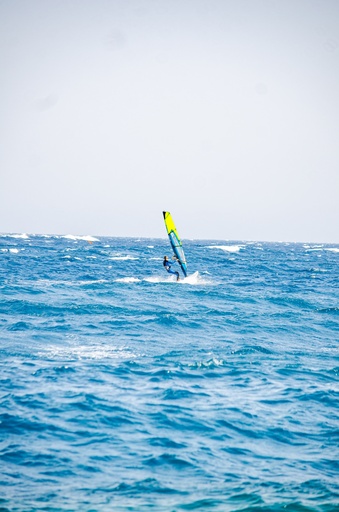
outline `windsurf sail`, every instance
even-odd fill
[[[165,225],[173,251],[178,260],[185,277],[187,277],[187,265],[185,256],[179,236],[170,212],[163,211],[163,214]]]

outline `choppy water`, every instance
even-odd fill
[[[188,511],[339,511],[338,339],[339,335],[338,245],[277,244],[215,241],[184,241],[190,274],[198,273],[179,283],[172,282],[162,267],[162,255],[170,253],[167,240],[101,238],[93,243],[74,237],[1,235],[0,240],[0,337],[1,344],[0,511]]]

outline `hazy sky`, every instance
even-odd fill
[[[161,211],[171,211],[182,238],[339,242],[339,0],[0,0],[0,232],[11,232],[166,237]]]

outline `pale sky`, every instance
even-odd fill
[[[339,242],[339,0],[0,0],[0,232],[155,237],[166,237],[162,214],[163,209],[171,212],[182,238],[279,241]]]

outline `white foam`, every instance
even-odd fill
[[[88,346],[84,345],[65,347],[46,347],[45,352],[49,352],[51,357],[64,360],[65,359],[80,359],[78,360],[88,359],[103,360],[108,358],[119,359],[128,359],[137,357],[137,355],[133,353],[126,347],[107,346],[109,345],[100,346],[93,344]]]
[[[138,260],[139,258],[126,255],[128,256],[114,256],[109,258],[110,260],[121,261],[134,260]]]
[[[197,271],[190,275],[189,275],[185,278],[184,279],[179,281],[179,283],[184,284],[197,285],[201,285],[212,284],[208,280],[203,278],[198,271]]]
[[[73,240],[83,240],[89,242],[100,241],[99,239],[94,237],[90,235],[81,236],[77,236],[69,234],[70,235],[65,235],[60,237],[63,238]]]
[[[115,280],[115,282],[128,283],[133,283],[140,282],[140,279],[132,277],[126,277],[124,278],[120,278]]]
[[[26,234],[25,233],[21,234],[14,234],[6,235],[9,237],[19,239],[27,239],[30,237]]]
[[[332,252],[339,253],[339,248],[326,248],[325,250]]]
[[[322,251],[324,248],[323,244],[314,244],[310,245],[304,245],[304,247],[308,252],[311,251]]]
[[[172,277],[165,278],[157,276],[151,276],[153,277],[148,277],[143,279],[143,281],[151,283],[161,283],[176,282],[176,278],[174,276]]]
[[[99,239],[94,237],[90,235],[85,235],[87,236],[79,237],[79,239],[90,242],[99,241],[100,241]]]
[[[198,271],[184,278],[177,281],[175,276],[164,277],[154,276],[143,279],[143,281],[151,283],[168,283],[196,285],[202,285],[211,284],[211,282],[201,276]]]
[[[19,253],[20,250],[18,249],[12,248],[8,250],[10,251],[9,252],[17,254],[15,253]]]
[[[94,285],[98,284],[107,283],[108,281],[104,279],[99,279],[95,280],[77,281],[69,283],[71,285],[76,285],[74,286],[81,285],[86,285],[84,286],[91,285],[89,286],[96,284]]]
[[[67,239],[76,240],[77,238],[77,237],[73,235],[65,235],[60,238],[63,238]]]
[[[207,246],[207,248],[212,249],[217,249],[221,250],[225,252],[229,252],[234,253],[239,252],[245,246],[241,245],[229,245],[231,246],[223,245],[214,245],[212,246]]]

